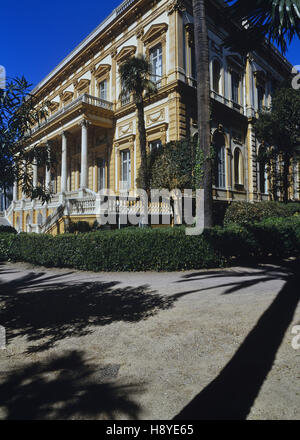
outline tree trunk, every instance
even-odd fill
[[[193,0],[194,29],[195,39],[196,58],[197,80],[197,97],[198,119],[198,128],[199,148],[203,150],[204,161],[203,168],[203,178],[200,185],[204,192],[204,227],[208,228],[212,227],[212,175],[211,152],[210,116],[210,89],[209,66],[209,52],[205,5],[205,0]]]
[[[284,203],[288,203],[289,196],[288,192],[289,188],[289,176],[290,162],[290,158],[288,154],[284,154],[283,160],[284,158],[283,171],[283,201]]]
[[[144,109],[143,100],[141,99],[136,103],[138,116],[138,125],[139,141],[141,158],[141,162],[140,177],[139,182],[140,188],[146,191],[148,190],[148,177],[147,168],[146,145],[146,133],[144,115]]]
[[[6,185],[4,185],[4,201],[3,199],[4,204],[3,207],[4,205],[4,210],[8,209],[7,208],[7,192]]]

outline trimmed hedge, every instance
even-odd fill
[[[182,228],[164,228],[160,229],[142,228],[128,228],[118,231],[106,231],[83,234],[65,234],[54,237],[46,234],[20,234],[16,236],[0,235],[0,260],[24,261],[49,267],[67,267],[85,270],[100,271],[110,271],[181,270],[193,268],[218,267],[225,265],[225,260],[202,236],[196,237],[187,237]]]
[[[242,225],[247,225],[255,223],[263,220],[267,218],[272,218],[289,217],[295,215],[300,215],[300,203],[296,202],[291,202],[287,204],[284,204],[280,202],[268,201],[264,201],[260,202],[253,203],[245,202],[234,202],[227,208],[224,219],[224,224],[225,226],[231,223],[236,223]]]
[[[7,233],[12,234],[10,233],[14,234],[18,234],[17,233],[16,229],[11,226],[7,225],[0,225],[0,234]]]
[[[65,234],[54,237],[50,235],[24,234],[15,235],[11,234],[0,234],[0,260],[22,261],[49,267],[64,267],[95,271],[168,271],[223,267],[232,263],[251,258],[257,261],[271,254],[276,257],[298,257],[300,248],[300,217],[269,219],[252,225],[247,228],[239,225],[230,225],[224,228],[218,227],[205,231],[201,236],[186,236],[182,227],[156,229],[146,228],[128,228],[118,231],[106,231],[83,234]]]

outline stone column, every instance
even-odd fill
[[[18,200],[18,184],[16,180],[13,185],[13,200],[14,202]]]
[[[46,164],[45,171],[45,186],[46,190],[48,190],[50,189],[51,181],[51,172],[50,167],[48,168]],[[50,143],[48,143],[47,142],[46,147],[48,151],[48,163],[50,166]]]
[[[62,150],[61,169],[61,192],[66,192],[67,188],[67,177],[68,173],[67,166],[67,134],[68,133],[64,132],[62,134]]]
[[[32,165],[33,177],[33,187],[34,189],[37,188],[38,180],[38,176],[37,159],[35,158],[34,157]]]
[[[25,176],[25,175],[27,172],[27,164],[26,160],[23,160],[22,167],[23,168],[22,171],[23,175],[21,180],[22,194],[22,199],[26,199],[26,195],[24,191],[23,192],[23,187]]]
[[[84,189],[87,188],[88,184],[88,121],[84,120],[81,123],[81,164],[80,185],[80,189]]]

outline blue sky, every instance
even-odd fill
[[[79,1],[69,0],[53,0],[49,1],[35,0],[18,0],[14,2],[2,2],[0,10],[1,25],[0,30],[0,64],[5,66],[8,78],[24,75],[29,82],[34,86],[40,81],[77,45],[104,19],[108,16],[113,9],[120,4],[121,0],[98,1],[92,0]],[[293,43],[289,50],[287,57],[293,65],[300,65],[300,42],[297,38]]]

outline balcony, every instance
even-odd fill
[[[50,126],[55,125],[55,123],[64,119],[68,119],[69,116],[74,116],[78,113],[82,113],[84,109],[87,114],[89,109],[93,108],[93,113],[98,110],[99,115],[109,117],[107,118],[112,119],[113,115],[113,104],[110,102],[91,95],[86,94],[82,94],[77,98],[60,109],[58,110],[44,121],[39,123],[38,125],[31,130],[31,136],[33,136],[37,133]]]

